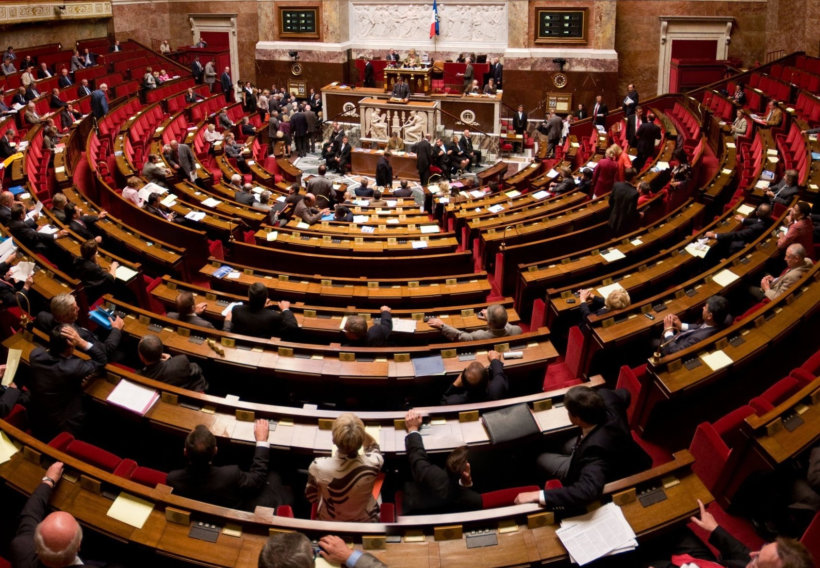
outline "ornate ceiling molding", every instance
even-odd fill
[[[4,25],[33,22],[112,18],[112,9],[110,1],[97,1],[91,2],[73,1],[64,3],[58,2],[10,3],[4,2],[0,4],[0,21]]]

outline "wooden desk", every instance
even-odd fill
[[[351,153],[351,165],[353,174],[360,174],[374,177],[376,172],[376,168],[379,158],[383,155],[383,151],[379,150],[370,150],[362,148],[354,148]],[[392,155],[390,162],[393,169],[393,173],[394,179],[398,179],[419,180],[416,154],[409,152],[397,152]]]
[[[384,76],[384,90],[387,92],[392,92],[393,86],[400,77],[407,83],[412,93],[421,93],[429,95],[431,91],[431,69],[427,67],[411,68],[398,68],[386,67],[383,72]]]

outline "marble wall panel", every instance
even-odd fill
[[[77,39],[104,37],[108,35],[109,19],[94,21],[74,21],[28,24],[7,27],[2,34],[3,51],[10,44],[18,49],[22,47],[42,45],[59,42],[68,47],[72,46]]]

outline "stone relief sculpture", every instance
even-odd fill
[[[404,140],[408,143],[414,143],[420,141],[423,136],[427,133],[427,115],[423,112],[411,111],[409,119],[404,126]]]
[[[369,119],[369,129],[370,137],[376,139],[384,140],[388,139],[388,129],[387,116],[382,114],[378,108],[374,108],[370,114]]]

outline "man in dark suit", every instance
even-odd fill
[[[364,74],[363,87],[375,87],[374,69],[370,58],[366,58],[365,63],[364,70]]]
[[[26,106],[28,101],[26,98],[26,89],[22,86],[17,89],[11,100],[11,104],[14,105]]]
[[[61,70],[61,74],[58,80],[58,86],[61,88],[66,88],[74,84],[67,68],[64,68]]]
[[[548,145],[547,152],[547,157],[553,157],[555,153],[555,149],[560,143],[561,137],[563,130],[563,120],[554,111],[550,111],[546,125],[547,131],[547,141]]]
[[[630,167],[624,171],[624,180],[615,183],[609,197],[610,214],[608,223],[614,237],[636,230],[640,222],[640,215],[637,208],[638,192],[632,182],[636,174],[635,169]]]
[[[182,388],[199,392],[207,391],[208,384],[199,365],[191,362],[185,355],[178,355],[171,357],[163,353],[163,343],[157,335],[144,335],[138,345],[138,355],[145,367],[139,371],[140,375]]]
[[[407,100],[410,95],[410,90],[409,86],[405,83],[402,76],[398,76],[394,85],[392,93],[391,98],[399,100]]]
[[[197,84],[202,83],[204,72],[204,68],[199,60],[199,56],[195,56],[193,61],[191,64],[191,72],[194,79]]]
[[[13,252],[7,258],[4,262],[0,262],[0,307],[5,308],[16,307],[18,304],[18,295],[23,295],[27,300],[33,279],[31,274],[25,281],[15,282],[10,272],[17,254]],[[2,377],[2,366],[0,366],[0,377]]]
[[[37,79],[44,79],[52,77],[53,75],[49,68],[47,63],[43,62],[40,66],[37,72]]]
[[[115,359],[122,335],[123,321],[118,315],[111,320],[111,330],[106,333],[98,326],[96,335],[89,330],[77,324],[77,319],[79,315],[79,307],[74,297],[70,294],[58,294],[51,299],[49,306],[49,311],[42,311],[35,317],[35,327],[49,334],[55,326],[63,324],[71,325],[77,332],[81,338],[90,343],[99,344],[109,361]]]
[[[0,139],[0,159],[4,160],[16,152],[15,148],[11,144],[13,140],[15,133],[14,129],[8,129]],[[9,219],[10,217],[10,210],[9,212]]]
[[[490,350],[487,355],[490,367],[486,368],[480,363],[473,360],[448,388],[442,396],[441,403],[445,405],[453,405],[504,399],[509,389],[509,383],[503,367],[500,354],[494,350]]]
[[[308,149],[308,128],[307,119],[303,111],[303,105],[300,104],[297,111],[290,118],[291,129],[294,137],[297,153],[299,157],[305,157]]]
[[[109,110],[107,96],[108,85],[104,83],[99,86],[99,88],[91,93],[91,98],[90,102],[91,108],[91,114],[98,120],[106,115]]]
[[[220,83],[227,103],[231,103],[232,99],[233,83],[230,74],[230,68],[226,66],[223,72],[220,77]]]
[[[369,182],[365,177],[360,183],[354,190],[354,195],[357,197],[372,198],[374,194],[373,188],[369,187]]]
[[[497,89],[503,89],[503,66],[500,62],[498,57],[494,57],[492,62],[489,73],[489,77],[494,79],[495,84]]]
[[[592,114],[593,118],[593,123],[596,125],[606,126],[606,117],[608,113],[608,109],[606,105],[602,102],[602,96],[597,94]]]
[[[11,208],[11,216],[8,224],[8,228],[14,238],[30,249],[46,254],[54,253],[54,241],[58,238],[66,236],[69,232],[65,229],[62,229],[53,234],[49,234],[41,232],[32,227],[30,223],[25,219],[26,213],[24,206],[20,203],[14,203]]]
[[[635,147],[637,143],[637,131],[644,122],[642,107],[638,106],[633,114],[627,116],[626,119],[627,139],[630,147]]]
[[[465,60],[466,65],[464,73],[462,74],[463,78],[463,82],[462,93],[466,93],[471,87],[473,82],[474,76],[474,69],[472,65],[472,58],[468,56]]]
[[[334,169],[341,174],[345,174],[347,166],[351,163],[351,147],[348,141],[348,137],[344,135],[333,157],[328,160],[328,166]]]
[[[799,186],[798,179],[799,175],[797,171],[793,169],[789,169],[785,171],[782,179],[777,183],[770,186],[764,195],[766,200],[772,204],[790,205],[792,199],[799,191]]]
[[[22,509],[16,534],[10,545],[11,563],[16,568],[39,568],[46,566],[53,568],[65,568],[71,566],[88,566],[81,561],[78,554],[82,541],[82,529],[73,516],[69,512],[58,511],[48,514],[50,498],[63,473],[64,463],[56,462],[49,466],[40,483],[33,492]],[[102,564],[95,563],[90,566],[100,566]]]
[[[516,135],[523,135],[527,128],[528,120],[527,115],[524,110],[524,106],[519,104],[517,112],[513,116],[513,129]]]
[[[107,359],[101,343],[97,342],[92,343],[82,338],[75,328],[69,324],[60,323],[51,330],[48,350],[38,346],[30,354],[30,383],[31,401],[28,410],[33,431],[38,438],[47,440],[64,430],[76,435],[81,432],[85,415],[83,408],[83,394],[82,383],[85,378],[100,371],[106,363]],[[73,353],[76,346],[89,356],[89,360],[82,360]]]
[[[643,168],[647,160],[655,154],[655,141],[661,139],[661,131],[658,125],[654,123],[655,117],[650,111],[647,115],[647,120],[637,129],[635,137],[635,143],[637,151],[637,155],[633,163],[635,170],[640,172]]]
[[[548,479],[558,478],[562,483],[563,487],[541,491],[520,493],[516,498],[516,503],[538,502],[563,517],[585,512],[586,506],[601,497],[605,483],[638,473],[652,466],[652,460],[632,438],[626,416],[631,394],[624,389],[612,390],[604,389],[594,390],[585,386],[575,386],[567,392],[564,402],[571,423],[582,431],[580,435],[568,441],[560,453],[545,453],[538,457],[538,466],[545,472]]]
[[[376,170],[376,185],[381,187],[392,188],[393,176],[393,169],[390,161],[392,154],[389,150],[385,150],[384,154],[378,159]]]
[[[470,130],[463,130],[463,136],[459,139],[458,148],[463,155],[469,160],[469,167],[477,167],[481,165],[481,150],[475,150],[471,138]]]
[[[622,103],[622,108],[626,117],[634,115],[639,102],[639,96],[633,84],[630,83],[626,94]]]
[[[426,186],[429,180],[430,174],[430,166],[433,156],[431,142],[430,144],[431,135],[428,133],[423,136],[422,139],[413,146],[412,151],[416,154],[417,160],[417,169],[420,179],[421,185]]]
[[[234,199],[239,203],[250,206],[255,202],[254,196],[252,190],[253,186],[250,184],[243,184],[241,188],[240,188],[235,192]]]
[[[177,162],[179,166],[179,171],[182,176],[192,182],[196,177],[196,159],[190,146],[186,144],[180,143],[176,140],[172,140],[170,143],[171,150],[175,153]]]
[[[269,424],[267,419],[259,419],[254,423],[253,434],[256,446],[250,471],[245,472],[235,465],[213,466],[212,462],[217,453],[216,439],[205,425],[198,425],[186,437],[184,453],[188,463],[185,469],[175,470],[168,473],[167,484],[173,488],[175,494],[185,497],[225,507],[253,510],[256,506],[275,507],[290,503],[291,499],[286,488],[282,486],[277,474],[268,472],[270,447],[268,442]]]
[[[273,336],[285,338],[292,337],[298,330],[298,323],[289,309],[290,302],[282,300],[278,303],[279,311],[268,308],[274,303],[269,299],[265,285],[259,282],[255,282],[248,289],[248,303],[234,306],[226,317],[223,329],[234,333],[258,337],[269,338]]]
[[[322,207],[328,207],[335,202],[335,198],[332,186],[332,182],[326,177],[327,167],[321,164],[318,168],[318,175],[311,177],[307,184],[307,192],[313,194],[318,200],[321,195],[323,199],[320,203]],[[377,169],[377,180],[378,178],[378,167]]]
[[[87,79],[82,79],[81,83],[78,88],[78,98],[84,97],[92,94],[93,92],[89,84]]]
[[[474,490],[470,464],[467,458],[468,451],[466,446],[458,447],[449,454],[446,460],[446,469],[434,464],[425,451],[423,439],[419,432],[422,422],[422,416],[412,408],[406,415],[405,424],[408,433],[405,438],[405,447],[413,481],[404,485],[404,497],[401,514],[429,514],[457,512],[482,509],[482,496]]]
[[[62,110],[60,114],[60,123],[64,129],[68,129],[76,123],[76,121],[82,118],[82,113],[74,109],[73,105],[71,103],[67,103],[67,104]]]
[[[52,109],[59,109],[64,108],[68,103],[60,98],[60,91],[58,88],[54,88],[52,91],[49,102],[49,107]]]
[[[731,320],[728,302],[724,297],[717,295],[712,295],[705,303],[702,310],[702,324],[690,324],[682,323],[679,317],[674,314],[668,314],[664,319],[664,329],[662,342],[659,346],[659,352],[663,355],[668,355],[685,349],[715,334]]]
[[[710,258],[717,260],[723,255],[731,255],[739,251],[763,234],[771,225],[771,205],[762,202],[751,215],[744,217],[738,214],[734,219],[740,222],[740,226],[734,231],[723,233],[717,233],[713,231],[708,231],[703,235],[717,241],[709,250],[704,260],[708,263]]]
[[[372,326],[368,329],[366,320],[360,316],[348,316],[344,328],[344,334],[346,339],[343,345],[347,346],[364,347],[380,347],[384,346],[392,330],[392,318],[390,306],[382,306],[379,320],[374,322]]]
[[[319,539],[317,549],[304,534],[293,532],[276,534],[270,537],[259,555],[258,568],[296,568],[295,560],[298,559],[298,568],[314,568],[315,564],[314,558],[322,557],[332,566],[342,566],[350,568],[387,568],[385,564],[369,553],[351,549],[343,539],[334,535],[326,535]]]

